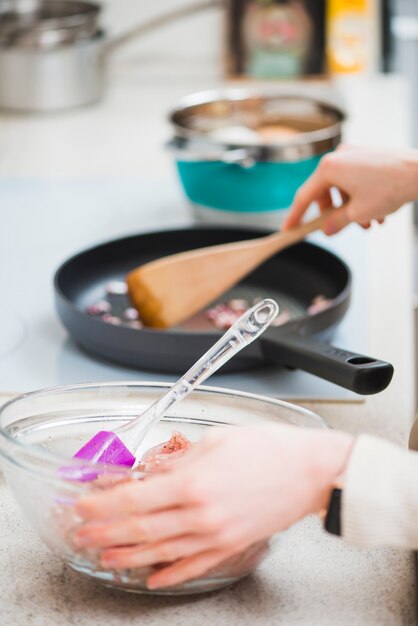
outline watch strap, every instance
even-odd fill
[[[341,536],[341,514],[342,492],[342,488],[334,488],[332,491],[328,508],[325,517],[324,522],[324,526],[325,530],[334,535]]]

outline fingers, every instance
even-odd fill
[[[154,589],[176,585],[191,579],[201,576],[225,560],[232,555],[231,551],[219,549],[221,550],[213,550],[205,552],[183,559],[172,565],[165,568],[150,576],[147,581],[147,585],[149,589]]]
[[[330,185],[328,181],[323,175],[323,169],[319,166],[302,187],[298,191],[294,199],[292,207],[282,226],[282,230],[287,230],[296,226],[300,223],[301,219],[311,203],[323,197],[329,191]]]
[[[193,509],[176,509],[145,516],[134,515],[114,520],[89,522],[80,527],[74,536],[75,543],[80,547],[86,547],[107,548],[113,546],[124,546],[146,542],[156,542],[169,537],[175,537],[186,534],[199,531],[199,518],[198,511]]]
[[[316,204],[317,202],[318,207],[321,212],[326,210],[332,208],[333,204],[331,194],[329,189],[327,189],[323,194],[316,199]]]
[[[333,235],[339,232],[348,225],[352,221],[349,210],[349,205],[344,205],[343,207],[334,210],[329,218],[324,225],[323,230],[326,235]]]
[[[359,220],[359,225],[364,229],[366,230],[371,228],[373,221],[369,221],[361,222]],[[374,220],[377,224],[381,225],[384,224],[385,220],[385,218],[377,218],[379,219]]]
[[[209,549],[210,543],[209,538],[196,536],[186,536],[156,543],[128,547],[114,548],[108,549],[103,552],[101,559],[101,563],[104,567],[108,567],[117,569],[134,568],[139,568],[162,563],[170,563],[184,557],[188,557]]]
[[[333,235],[339,232],[352,222],[356,222],[365,230],[371,229],[372,221],[358,219],[356,218],[357,214],[365,213],[364,211],[360,211],[354,207],[350,202],[339,209],[335,209],[330,217],[324,225],[323,230],[327,235]],[[383,224],[385,220],[381,218],[375,221],[379,224]]]
[[[84,519],[103,519],[130,514],[145,514],[163,509],[172,508],[182,503],[185,483],[180,474],[168,472],[160,476],[152,477],[144,481],[135,481],[108,489],[96,494],[80,499],[75,506],[76,513]]]

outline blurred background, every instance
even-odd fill
[[[411,83],[415,104],[418,97],[417,65],[418,61],[418,4],[412,0],[330,0],[324,1],[276,0],[161,0],[158,5],[140,0],[108,0],[98,4],[63,0],[0,0],[0,115],[21,111],[29,113],[71,109],[99,100],[104,94],[113,99],[122,83],[126,89],[144,89],[146,85],[173,87],[173,99],[190,91],[217,86],[221,83],[254,80],[274,82],[291,80],[322,81],[328,85],[340,77],[361,76],[392,72],[404,74]],[[89,51],[76,57],[76,49],[82,43],[91,45]],[[415,146],[418,140],[418,124],[412,119],[412,135]],[[5,159],[5,139],[3,135],[0,159]],[[72,46],[64,60],[63,46]],[[59,169],[59,161],[54,160],[51,167]],[[42,67],[39,58],[41,51],[44,58]]]
[[[24,68],[13,55],[36,56],[41,49],[51,57],[64,44],[75,46],[82,41],[94,41],[100,31],[106,50],[106,84],[117,88],[121,81],[132,84],[147,80],[155,84],[163,80],[180,86],[190,78],[209,88],[217,80],[266,79],[270,81],[295,79],[332,81],[335,77],[351,75],[363,76],[381,72],[398,72],[406,75],[413,85],[412,93],[418,94],[416,65],[418,54],[418,4],[412,0],[326,0],[320,1],[284,0],[161,0],[158,5],[140,0],[105,0],[97,5],[69,0],[0,0],[0,108],[5,111],[25,110],[29,112],[70,108],[79,103],[75,97],[71,102],[70,88],[62,78],[61,90],[69,92],[55,102],[42,102],[41,89],[52,92],[61,69],[57,60],[48,69],[33,65]],[[62,63],[62,71],[67,71],[66,81],[71,83],[71,70],[67,59],[67,67]],[[95,94],[85,87],[84,101],[94,100]],[[94,82],[91,75],[85,73],[84,82]],[[413,135],[416,142],[418,131],[415,122]],[[48,78],[51,85],[39,84]]]
[[[156,4],[141,0],[108,0],[98,3],[75,0],[0,0],[0,209],[3,218],[0,246],[13,272],[2,262],[0,278],[16,296],[15,309],[26,310],[27,302],[33,302],[23,350],[13,352],[24,332],[18,329],[13,311],[3,325],[3,340],[9,347],[0,372],[9,389],[16,390],[96,379],[116,378],[117,372],[87,361],[72,345],[55,317],[51,281],[54,271],[66,257],[98,242],[148,230],[200,222],[278,228],[298,188],[315,168],[321,156],[343,141],[393,148],[418,145],[418,8],[416,0],[162,0]],[[342,255],[359,276],[355,288],[372,294],[362,269],[375,239],[356,233],[324,242]],[[340,343],[365,351],[366,317],[356,296]],[[335,391],[295,380],[295,394],[329,398]],[[48,355],[48,364],[30,368],[34,355]],[[264,382],[256,391],[270,393],[275,387]],[[225,88],[237,90],[234,96],[223,98]],[[7,235],[16,231],[18,245]],[[277,94],[271,99],[264,97],[269,90]],[[370,276],[376,276],[370,262]],[[50,324],[45,323],[46,307]],[[25,255],[34,261],[28,265]]]

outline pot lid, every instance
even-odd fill
[[[76,0],[21,0],[17,2],[4,1],[0,2],[0,37],[3,41],[7,37],[15,38],[23,34],[33,34],[56,30],[84,28],[88,24],[95,20],[101,9],[98,4]]]

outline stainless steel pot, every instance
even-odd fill
[[[95,35],[98,29],[97,20],[100,10],[99,5],[87,2],[73,0],[69,2],[65,0],[46,0],[41,3],[33,0],[10,5],[3,2],[0,6],[0,45],[4,47],[47,48],[51,48],[59,44],[72,43]]]
[[[278,228],[292,202],[298,189],[314,171],[323,155],[335,149],[340,142],[345,113],[335,101],[335,95],[326,90],[303,84],[277,86],[273,88],[237,88],[199,93],[184,98],[169,116],[174,134],[168,146],[173,153],[181,183],[199,221],[220,224],[244,224],[262,228]]]
[[[78,0],[26,0],[0,1],[0,108],[24,112],[42,112],[55,111],[89,104],[99,100],[103,95],[106,84],[106,68],[109,55],[116,49],[135,38],[175,20],[219,5],[220,0],[201,0],[197,3],[185,6],[138,25],[117,38],[109,39],[101,28],[99,22],[101,7],[95,3]]]
[[[246,167],[252,166],[257,162],[293,162],[323,154],[335,148],[341,140],[341,126],[346,116],[340,107],[313,97],[308,87],[300,93],[295,92],[295,87],[285,88],[281,87],[268,90],[241,88],[204,92],[185,97],[168,116],[174,131],[174,137],[168,146],[185,161],[218,160],[227,163],[239,163]],[[242,136],[230,136],[221,132],[230,128],[250,130],[276,128],[280,127],[277,136],[273,135],[266,140],[265,135],[246,134]],[[280,129],[286,133],[284,137],[280,133]]]

